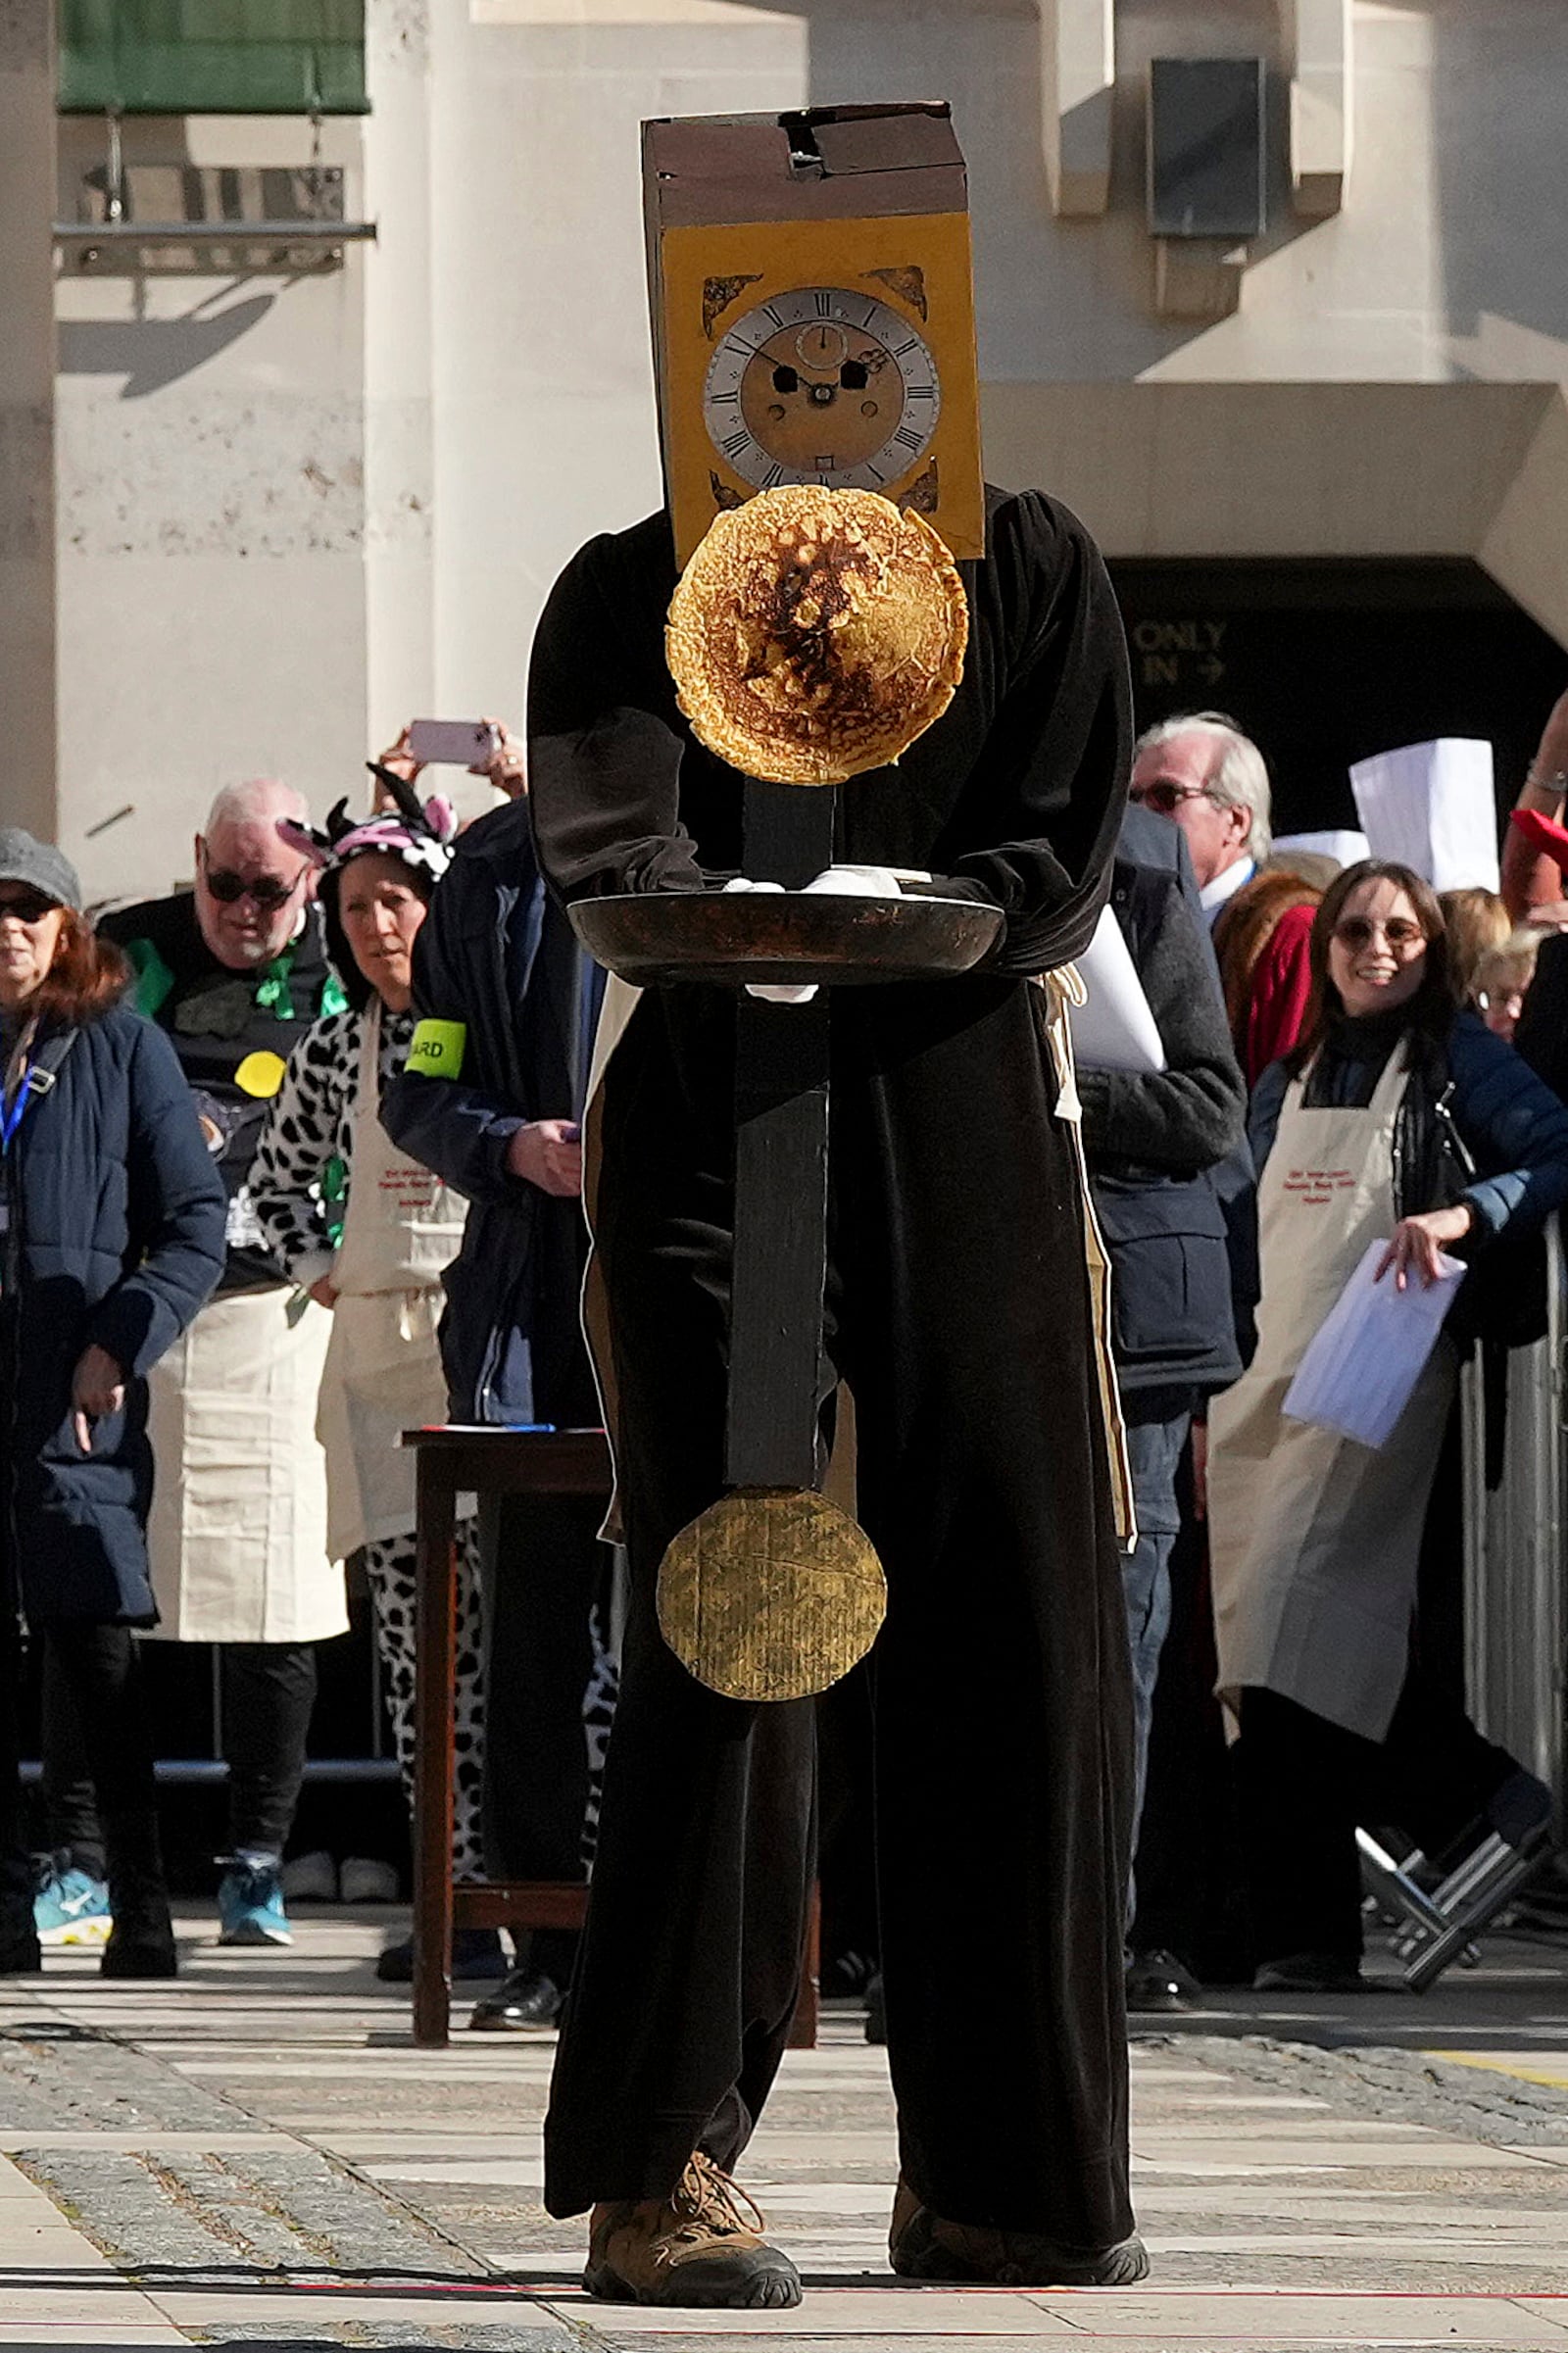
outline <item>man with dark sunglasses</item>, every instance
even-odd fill
[[[309,816],[301,796],[273,779],[225,788],[196,840],[194,888],[108,914],[99,927],[124,949],[136,973],[136,1003],[172,1039],[228,1195],[226,1268],[217,1294],[159,1366],[149,1394],[149,1424],[158,1475],[148,1540],[162,1637],[219,1645],[223,1751],[229,1767],[229,1834],[219,1896],[221,1942],[268,1946],[290,1942],[278,1873],[301,1786],[316,1682],[315,1642],[347,1629],[342,1570],[326,1559],[324,1465],[315,1434],[316,1397],[330,1325],[326,1310],[295,1296],[268,1251],[249,1201],[248,1179],[267,1111],[293,1047],[318,1014],[345,1002],[327,963],[311,864],[278,836],[278,819]],[[89,1790],[73,1767],[69,1718],[53,1705],[44,1732],[53,1845],[91,1878],[100,1855]]]
[[[1269,782],[1265,762],[1255,744],[1222,713],[1203,711],[1168,718],[1146,731],[1135,747],[1129,796],[1132,803],[1173,822],[1186,838],[1201,907],[1212,928],[1220,910],[1255,874],[1271,850]]]

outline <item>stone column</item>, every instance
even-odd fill
[[[432,451],[432,349],[431,32],[429,0],[368,0],[366,12],[367,74],[372,110],[365,124],[366,205],[379,231],[365,264],[365,398],[368,752],[379,749],[411,715],[447,715],[437,710],[434,571],[434,468]],[[425,781],[447,790],[452,778],[444,772]],[[466,793],[472,808],[484,807],[489,795]]]
[[[55,88],[51,0],[0,0],[0,719],[5,737],[0,762],[0,821],[23,824],[46,840],[57,831],[56,646],[54,498],[55,340],[51,224],[56,203]]]

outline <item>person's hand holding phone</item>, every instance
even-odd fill
[[[524,1124],[513,1133],[507,1148],[506,1164],[510,1173],[560,1199],[580,1197],[582,1186],[582,1157],[579,1127],[575,1122],[560,1119],[546,1119]]]
[[[526,776],[523,745],[501,720],[492,718],[481,722],[494,730],[496,741],[491,757],[475,771],[483,774],[488,782],[510,800],[523,797],[526,792]]]
[[[424,763],[414,757],[411,747],[411,726],[406,724],[393,744],[379,754],[377,763],[410,785],[414,784],[421,772]],[[373,804],[379,811],[389,805],[390,797],[381,781],[376,779]]]

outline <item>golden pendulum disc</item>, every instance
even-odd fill
[[[672,1651],[699,1681],[724,1695],[748,1701],[774,1701],[808,1696],[836,1683],[870,1649],[886,1611],[886,1585],[880,1562],[864,1533],[849,1515],[815,1492],[749,1490],[720,1498],[671,1540],[661,1565],[656,1598],[660,1627]]]

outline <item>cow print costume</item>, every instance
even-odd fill
[[[252,1170],[252,1202],[270,1249],[293,1282],[305,1288],[331,1271],[335,1235],[340,1230],[352,1166],[353,1117],[365,1016],[353,1008],[325,1016],[309,1029],[291,1059]],[[480,1816],[483,1770],[483,1614],[475,1517],[460,1523],[457,1587],[453,1875],[460,1882],[484,1878]],[[411,1796],[415,1737],[416,1617],[415,1536],[412,1530],[367,1545],[362,1553],[374,1609],[376,1633],[397,1759]],[[378,1072],[380,1084],[402,1066],[414,1029],[414,1015],[382,1011]]]

